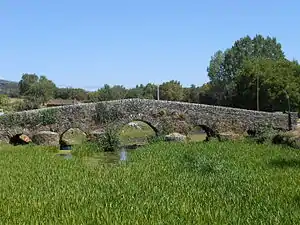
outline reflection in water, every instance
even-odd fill
[[[70,145],[60,145],[60,150],[72,150],[72,146]]]
[[[113,152],[103,152],[95,154],[92,156],[84,157],[84,161],[85,161],[89,164],[97,165],[98,164],[117,164],[120,162],[128,160],[128,155],[130,151],[134,151],[135,148],[137,148],[137,146],[129,148],[125,147],[122,147],[119,151]],[[56,155],[62,157],[65,159],[71,159],[73,158],[72,153],[60,153]]]
[[[127,152],[123,147],[120,152],[120,161],[125,161],[127,158]]]
[[[58,154],[56,155],[61,156],[66,159],[71,159],[73,157],[71,153],[67,153],[69,154]]]

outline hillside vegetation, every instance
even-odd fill
[[[19,95],[19,93],[18,82],[9,81],[5,80],[0,80],[0,94],[2,94],[7,95],[11,97],[15,97]]]

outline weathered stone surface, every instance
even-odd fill
[[[225,133],[220,133],[219,135],[220,141],[236,140],[239,140],[243,138],[243,135],[234,133],[232,132],[223,132]]]
[[[170,134],[165,136],[165,140],[171,142],[183,142],[185,141],[187,137],[186,136],[179,133],[178,133],[174,132],[176,133],[172,133]]]
[[[283,132],[276,135],[273,139],[273,143],[278,144],[282,144],[287,145],[294,148],[299,149],[300,149],[300,129],[298,130],[296,130],[287,132]]]
[[[274,129],[287,130],[289,129],[288,115],[283,113],[270,113],[259,111],[254,111],[241,109],[181,102],[149,100],[145,99],[126,99],[112,101],[71,105],[67,106],[55,107],[7,114],[0,116],[0,140],[6,140],[8,135],[12,136],[27,130],[30,137],[41,131],[50,131],[57,132],[60,136],[68,129],[76,127],[88,134],[91,131],[105,128],[113,125],[120,128],[132,121],[144,121],[153,128],[156,133],[161,134],[166,134],[174,132],[183,133],[184,130],[194,126],[200,125],[210,130],[211,136],[229,131],[234,133],[241,134],[249,130],[258,130],[268,126]],[[295,130],[297,123],[297,113],[291,113],[291,118],[292,126]]]
[[[70,128],[70,129],[63,133],[62,137],[61,138],[61,143],[65,145],[77,145],[81,144],[87,140],[86,134],[78,128]]]
[[[90,132],[88,136],[88,140],[93,141],[99,140],[101,136],[103,136],[105,132],[102,130],[98,130]]]
[[[34,143],[39,145],[54,146],[58,146],[60,145],[59,140],[59,134],[55,132],[47,131],[43,131],[36,133],[33,137],[33,141]]]

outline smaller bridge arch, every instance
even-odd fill
[[[156,121],[139,118],[136,118],[132,117],[130,118],[125,118],[120,121],[113,123],[114,128],[118,130],[120,130],[125,126],[134,121],[137,121],[142,122],[146,124],[155,132],[156,136],[157,136],[161,133],[161,129],[159,125]]]

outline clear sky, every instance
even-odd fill
[[[256,34],[275,36],[282,45],[287,58],[300,60],[300,0],[285,1],[263,0],[211,0],[207,1],[195,0],[87,0],[53,0],[49,1],[37,0],[0,0],[0,77],[5,79],[18,81],[23,73],[35,73],[39,75],[45,75],[59,86],[70,86],[91,89],[101,87],[105,84],[121,84],[127,87],[132,87],[137,84],[150,82],[159,83],[173,79],[178,80],[185,86],[192,84],[200,85],[208,81],[206,69],[211,56],[219,49],[224,50],[232,46],[234,41],[246,35],[254,36]]]

